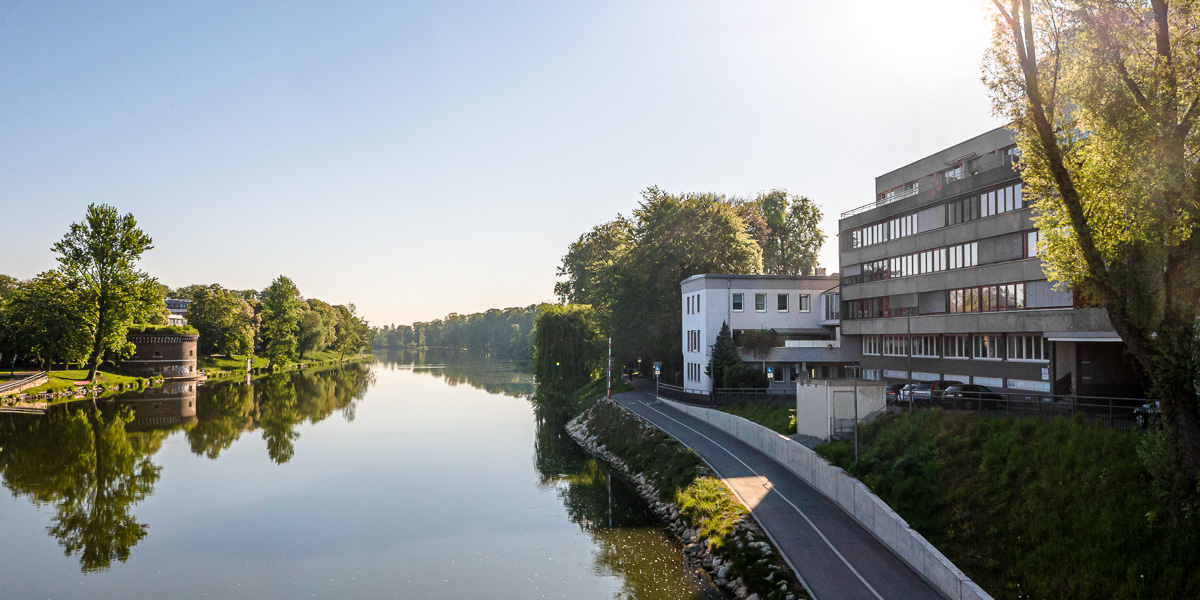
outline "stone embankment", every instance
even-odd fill
[[[0,398],[0,405],[7,406],[17,405],[22,403],[43,402],[49,402],[60,399],[69,398],[90,394],[94,391],[98,394],[110,392],[132,391],[140,388],[137,382],[131,382],[124,384],[116,384],[108,386],[98,385],[83,386],[50,392],[42,392],[34,394],[28,393],[20,393]],[[164,380],[160,379],[147,380],[147,387],[160,384]]]
[[[626,475],[634,484],[638,492],[685,546],[685,558],[695,567],[704,571],[718,588],[735,598],[746,600],[794,600],[809,597],[758,526],[745,512],[733,523],[734,531],[720,540],[702,535],[700,525],[691,521],[674,503],[661,501],[658,492],[645,474],[634,472],[625,461],[608,450],[600,439],[589,431],[588,422],[591,410],[566,424],[567,433],[588,452],[602,459]],[[646,434],[658,430],[630,414],[632,422]],[[716,477],[707,467],[701,467],[701,477]],[[770,590],[764,594],[751,590]],[[681,444],[680,451],[687,451]]]

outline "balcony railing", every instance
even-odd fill
[[[1011,166],[1012,160],[1008,155],[1001,153],[987,155],[965,166],[961,176],[947,180],[942,171],[921,177],[912,188],[842,213],[842,219],[884,206],[897,201],[917,194],[921,190],[925,191],[936,190],[947,184],[967,179],[999,168]]]

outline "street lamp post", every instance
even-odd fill
[[[847,368],[853,369],[854,393],[854,463],[856,467],[859,459],[859,444],[858,427],[859,423],[858,408],[858,397],[857,384],[860,366],[856,365],[852,365]]]

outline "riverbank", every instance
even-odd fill
[[[685,553],[692,564],[706,571],[717,586],[737,598],[761,600],[791,600],[808,597],[790,569],[727,487],[704,466],[696,455],[674,439],[611,402],[601,399],[567,424],[568,434],[589,452],[603,459],[631,479],[640,493],[685,546]]]
[[[980,419],[974,416],[933,411],[882,418],[860,429],[860,459],[854,466],[852,442],[842,441],[819,446],[816,451],[860,480],[974,580],[998,598],[1200,598],[1200,516],[1192,514],[1169,515],[1138,455],[1152,453],[1156,437],[1064,420],[1045,423],[1022,420]]]
[[[73,399],[77,397],[95,395],[99,398],[162,384],[162,378],[145,378],[101,370],[94,381],[85,379],[90,372],[85,369],[74,369],[47,372],[48,382],[29,389],[0,396],[0,400],[7,404],[22,402],[52,402]]]
[[[247,356],[243,355],[223,356],[203,356],[198,359],[198,369],[203,370],[207,377],[217,379],[247,374],[246,363]],[[307,357],[276,370],[276,372],[282,372],[332,364],[358,362],[373,360],[375,355],[367,353],[342,356],[338,351],[324,350],[318,352],[310,353]],[[267,372],[270,368],[270,360],[263,356],[253,356],[250,372],[255,374]]]

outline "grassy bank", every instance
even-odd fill
[[[125,389],[131,385],[135,387],[143,387],[151,383],[149,379],[101,370],[93,382],[86,379],[90,372],[86,369],[68,369],[48,372],[48,382],[20,393],[34,395],[46,392],[53,393],[74,389],[83,392],[97,385],[105,388],[99,396],[117,393],[108,389],[115,385]],[[5,397],[18,395],[14,393]],[[86,380],[88,384],[82,385]]]
[[[205,371],[206,375],[211,378],[217,378],[241,374],[245,374],[246,355],[234,355],[232,356],[203,356],[198,359],[198,368]],[[325,350],[317,352],[309,353],[303,358],[281,370],[286,370],[339,362],[342,356],[340,352],[329,350]],[[253,356],[252,367],[255,371],[269,369],[270,361],[264,356]],[[355,362],[372,358],[372,354],[348,354],[344,357],[346,362]]]
[[[545,393],[543,389],[539,387],[535,400],[539,408],[560,411],[568,419],[576,417],[592,406],[600,399],[605,397],[607,388],[605,378],[600,378],[573,389],[569,393],[553,394]],[[629,391],[633,391],[633,387],[623,380],[618,378],[612,382],[612,393],[615,394]]]
[[[993,420],[936,411],[882,418],[860,430],[860,463],[853,467],[853,445],[845,441],[822,445],[816,450],[860,479],[987,591],[997,598],[1200,598],[1200,515],[1167,516],[1137,456],[1143,435],[1063,420],[1046,424],[1027,421]]]
[[[705,474],[706,469],[695,453],[658,429],[647,425],[613,403],[597,402],[581,417],[587,430],[603,448],[621,460],[628,469],[645,477],[661,501],[674,507],[698,534],[700,542],[709,548],[714,556],[729,564],[728,579],[741,578],[750,593],[756,593],[763,599],[780,600],[792,593],[795,597],[806,598],[804,591],[780,557],[742,525],[748,517],[746,510],[720,480]],[[786,589],[780,589],[780,582],[786,582]]]
[[[793,411],[794,407],[778,405],[744,404],[731,404],[715,408],[719,410],[742,417],[769,428],[778,433],[785,435],[790,435],[796,433],[795,417]]]

